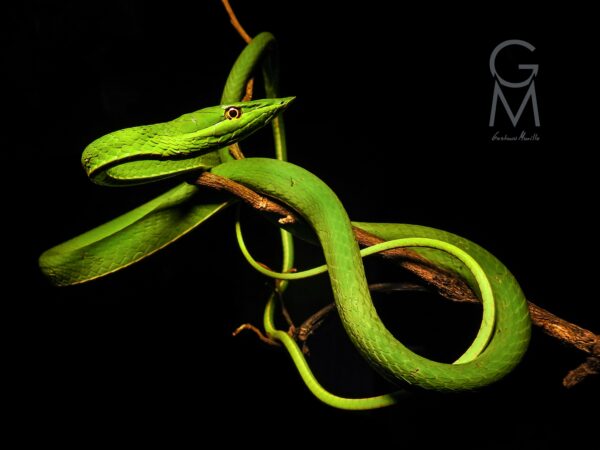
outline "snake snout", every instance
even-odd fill
[[[286,110],[290,103],[296,99],[296,97],[294,96],[289,97],[281,98],[279,104],[280,108],[280,112]]]

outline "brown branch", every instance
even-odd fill
[[[590,355],[585,361],[576,368],[570,371],[563,379],[563,386],[571,388],[578,384],[591,375],[598,375],[600,372],[600,337],[592,332],[577,325],[569,322],[528,301],[530,314],[533,324],[541,328],[545,333],[574,347]]]
[[[229,16],[231,23],[236,30],[245,42],[248,43],[251,41],[251,37],[246,32],[238,20],[228,0],[221,0]]]
[[[545,333],[558,339],[568,343],[574,347],[591,355],[595,354],[600,358],[600,337],[588,330],[569,322],[528,301],[530,314],[533,323],[543,329]]]
[[[238,143],[237,142],[228,146],[229,151],[233,158],[239,160],[239,159],[243,159],[245,158]]]
[[[572,387],[588,376],[599,373],[600,349],[600,337],[592,332],[567,321],[532,303],[528,302],[532,322],[535,326],[539,327],[548,335],[590,355],[587,361],[569,373],[562,382],[567,387]],[[476,303],[480,301],[464,281],[452,273],[436,266],[431,262],[410,249],[398,248],[381,252],[382,256],[393,261],[401,267],[415,275],[432,287],[443,297],[452,301]],[[210,173],[205,171],[197,180],[197,184],[220,190],[225,190],[240,198],[252,207],[262,212],[269,212],[281,216],[279,224],[292,224],[298,221],[294,212],[274,201],[265,197],[234,181]],[[353,227],[356,238],[361,246],[371,246],[385,241],[357,227]]]
[[[246,102],[252,100],[253,96],[254,78],[250,78],[247,83],[246,86],[244,97],[242,99],[243,102]]]
[[[320,309],[301,324],[301,325],[292,336],[302,344],[302,351],[304,355],[309,355],[310,353],[307,343],[308,338],[322,325],[324,320],[331,312],[335,311],[335,303],[330,303],[330,304]]]
[[[567,388],[571,388],[578,384],[591,375],[598,375],[600,372],[600,357],[596,356],[589,356],[582,364],[568,373],[563,380],[563,385]],[[595,355],[600,355],[600,346],[597,346],[595,350]]]
[[[251,331],[263,342],[269,345],[276,346],[282,346],[279,342],[272,339],[262,333],[258,328],[251,324],[246,323],[239,326],[232,332],[232,336],[236,337],[239,333],[246,330]]]
[[[209,172],[203,172],[195,182],[195,184],[212,188],[218,190],[224,190],[240,198],[253,208],[263,212],[269,212],[283,216],[279,220],[279,224],[292,224],[297,220],[292,212],[288,209],[262,195],[258,194],[245,186]]]

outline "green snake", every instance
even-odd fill
[[[281,225],[284,257],[281,273],[266,272],[273,277],[292,280],[293,254],[292,233],[315,234],[323,250],[329,275],[337,309],[348,336],[359,351],[376,370],[390,380],[436,390],[458,390],[473,389],[493,383],[510,372],[525,354],[530,334],[530,322],[526,300],[517,282],[506,267],[491,254],[474,243],[448,232],[417,225],[369,223],[352,223],[335,193],[319,178],[300,167],[286,162],[285,137],[281,115],[294,98],[278,98],[274,37],[268,33],[260,33],[247,45],[232,68],[219,106],[208,107],[166,123],[130,128],[111,133],[92,142],[83,152],[82,164],[91,180],[99,184],[117,186],[144,183],[174,176],[193,177],[206,170],[284,203],[303,219],[302,223]],[[385,328],[372,303],[362,262],[361,252],[354,236],[352,226],[358,227],[389,242],[377,249],[402,246],[410,248],[430,261],[460,276],[478,293],[485,306],[481,328],[472,346],[453,364],[438,363],[417,355],[401,343]],[[40,268],[56,285],[69,285],[91,280],[128,266],[167,245],[234,202],[207,204],[197,186],[184,182],[161,196],[120,217],[45,252],[40,258]],[[328,392],[319,385],[294,339],[275,327],[275,293],[266,305],[264,325],[268,336],[285,344],[308,388],[322,401],[336,407],[348,409],[366,409],[380,407],[396,403],[400,393],[357,399],[342,398]],[[227,148],[269,124],[273,125],[277,159],[263,158],[233,158]],[[267,99],[241,102],[247,81],[261,63]],[[279,293],[283,292],[288,284],[279,282]]]

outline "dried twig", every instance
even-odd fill
[[[590,355],[585,361],[576,368],[570,371],[563,379],[563,385],[568,388],[574,387],[589,376],[600,374],[600,337],[592,332],[577,325],[569,322],[528,301],[530,314],[533,323],[541,328],[545,333],[574,347]]]
[[[195,182],[195,184],[212,188],[218,190],[224,190],[231,193],[240,198],[245,202],[258,211],[274,213],[282,216],[279,220],[279,224],[291,224],[297,221],[294,215],[290,210],[255,192],[243,185],[232,181],[226,178],[207,172],[203,172]]]
[[[293,336],[296,339],[302,344],[302,353],[309,356],[310,352],[307,343],[308,338],[320,327],[327,316],[335,310],[335,303],[330,303],[330,304],[322,308],[305,320],[300,327],[297,328]]]
[[[262,331],[253,325],[248,323],[246,323],[239,326],[232,332],[232,336],[237,336],[241,332],[246,330],[251,331],[263,342],[269,345],[276,346],[282,346],[279,342],[272,339],[262,333]]]
[[[247,44],[251,41],[251,37],[248,34],[244,29],[238,20],[231,6],[230,5],[228,0],[221,0],[229,16],[232,25],[244,40]]]
[[[589,356],[582,364],[568,373],[563,380],[563,385],[567,388],[571,388],[578,384],[591,375],[598,375],[600,372],[600,357],[596,356]],[[600,346],[597,346],[595,350],[595,355],[600,355]]]

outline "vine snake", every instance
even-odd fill
[[[513,369],[526,351],[530,333],[530,323],[526,301],[517,282],[504,265],[488,252],[470,241],[443,231],[421,226],[400,224],[352,223],[336,195],[318,177],[286,161],[285,136],[280,114],[294,98],[278,98],[273,35],[262,33],[255,37],[239,56],[230,74],[221,99],[221,105],[202,109],[169,122],[120,130],[97,139],[84,150],[81,162],[92,181],[106,185],[139,184],[177,175],[194,174],[207,170],[285,203],[306,220],[322,245],[336,305],[346,331],[352,342],[375,369],[389,379],[435,390],[458,390],[478,388],[500,379]],[[453,364],[435,362],[417,355],[400,343],[383,325],[371,301],[359,248],[352,231],[353,225],[393,243],[388,245],[410,247],[434,263],[457,273],[483,298],[484,315],[479,334],[470,348]],[[135,262],[172,242],[231,203],[204,204],[198,187],[183,183],[156,199],[112,221],[47,251],[40,258],[40,268],[54,283],[61,285],[76,284],[105,275]],[[289,351],[303,379],[314,394],[325,403],[344,409],[364,409],[380,407],[396,403],[399,393],[360,399],[347,399],[330,394],[318,384],[294,339],[274,326],[275,294],[269,300],[265,313],[265,329],[271,338],[281,341]],[[261,158],[234,159],[226,149],[269,123],[273,124],[277,159]],[[262,61],[267,99],[240,102],[247,80]],[[284,253],[282,273],[268,275],[284,279],[293,265],[293,247],[290,232],[282,230]],[[284,281],[278,289],[282,293],[286,286]],[[286,226],[293,233],[294,226]]]

